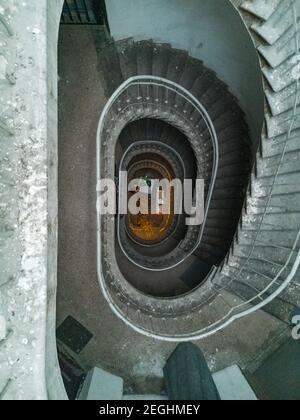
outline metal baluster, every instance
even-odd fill
[[[88,8],[86,4],[86,0],[82,0],[84,9],[88,23],[91,23],[91,20],[89,14]]]
[[[65,3],[65,7],[67,11],[69,17],[72,22],[74,21],[72,13],[69,5],[68,0],[66,0]]]
[[[73,0],[75,6],[76,12],[79,22],[82,22],[81,17],[80,11],[79,8],[77,1],[78,0]]]

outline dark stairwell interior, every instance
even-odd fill
[[[183,86],[199,99],[208,110],[217,131],[220,156],[219,169],[202,241],[197,250],[173,270],[152,272],[138,267],[130,262],[115,239],[115,250],[119,267],[126,281],[143,294],[158,298],[174,298],[187,294],[204,283],[213,268],[221,265],[230,249],[238,225],[253,162],[255,146],[251,140],[240,106],[227,87],[203,62],[191,58],[186,51],[175,49],[169,44],[158,44],[148,40],[136,42],[130,39],[114,43],[104,20],[77,25],[61,25],[59,45],[59,257],[58,280],[58,326],[62,326],[67,318],[70,332],[73,327],[75,342],[68,341],[67,332],[61,328],[58,343],[63,372],[69,364],[76,365],[78,377],[95,365],[124,377],[127,392],[161,392],[163,386],[161,368],[167,357],[174,348],[174,344],[160,342],[135,333],[114,316],[101,293],[97,276],[96,210],[96,133],[100,115],[109,97],[124,80],[136,75],[152,75],[165,78]],[[116,140],[116,176],[119,162],[128,148],[136,142],[157,142],[170,147],[179,153],[191,178],[195,178],[200,169],[210,180],[213,152],[208,132],[202,122],[193,120],[193,110],[183,101],[171,100],[189,124],[174,127],[170,118],[144,114],[127,122]],[[256,320],[257,343],[253,343],[245,353],[245,342],[252,342],[247,334],[237,338],[234,329],[228,329],[226,335],[217,335],[213,341],[205,340],[200,343],[203,350],[213,356],[210,368],[217,370],[236,360],[246,363],[255,354],[264,335],[260,329],[261,319],[274,331],[277,325],[263,313]],[[155,258],[174,257],[169,255],[186,235],[186,229],[180,224],[167,241],[148,248],[134,242],[128,231],[125,240],[132,251],[154,264]],[[195,151],[190,142],[188,126],[196,125],[202,137],[201,147]],[[142,171],[148,158],[154,159],[152,148],[142,155]],[[218,359],[217,354],[220,348],[227,352],[226,358]],[[157,161],[162,165],[163,159],[160,155]],[[153,90],[151,101],[157,99]]]
[[[233,238],[240,215],[251,164],[247,132],[242,119],[237,119],[231,123],[229,114],[223,133],[219,136],[222,162],[219,168],[219,174],[208,218],[207,225],[201,244],[195,252],[183,263],[176,267],[167,271],[148,271],[138,267],[128,260],[120,248],[118,241],[116,239],[116,251],[119,266],[123,274],[133,286],[147,294],[159,297],[171,297],[187,293],[201,284],[214,266],[218,266],[225,257],[232,242]],[[118,153],[122,156],[129,147],[141,140],[150,142],[154,140],[168,146],[179,153],[183,161],[186,179],[195,179],[197,172],[196,158],[188,140],[179,130],[157,119],[146,119],[137,121],[128,125],[121,134],[117,146]],[[169,240],[157,244],[150,247],[144,246],[138,246],[131,241],[131,246],[133,250],[133,259],[136,252],[147,258],[151,258],[151,267],[155,268],[158,261],[154,258],[164,256],[165,260],[170,259],[170,265],[175,257],[170,254],[183,239],[186,234],[185,217],[183,216],[173,235],[169,235]],[[216,88],[214,102],[220,101],[220,89]],[[202,152],[209,162],[212,152],[203,150]],[[190,80],[190,73],[186,78]],[[205,158],[202,165],[206,165]],[[234,100],[231,106],[235,106]]]

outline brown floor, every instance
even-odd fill
[[[150,339],[136,333],[124,325],[111,311],[102,295],[98,284],[96,268],[96,160],[95,152],[97,123],[105,100],[98,69],[98,59],[94,45],[90,27],[66,26],[61,29],[59,48],[59,189],[59,252],[57,325],[61,324],[67,316],[71,315],[85,326],[93,334],[93,338],[77,358],[86,368],[98,366],[124,377],[126,392],[149,393],[158,392],[162,384],[162,367],[176,345]],[[212,337],[197,343],[204,352],[211,369],[215,371],[236,363],[243,367],[259,355],[264,343],[284,328],[282,324],[262,311],[239,321]]]

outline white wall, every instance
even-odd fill
[[[258,142],[260,138],[263,116],[263,105],[264,101],[262,83],[258,57],[248,32],[237,11],[229,0],[106,0],[109,24],[112,36],[117,40],[133,36],[136,40],[149,39],[159,42],[170,42],[173,47],[187,50],[194,57],[203,60],[206,65],[217,73],[220,79],[227,83],[231,91],[238,99],[242,108],[246,114],[254,138]]]

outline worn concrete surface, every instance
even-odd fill
[[[134,332],[123,324],[111,311],[102,295],[98,284],[96,266],[96,160],[95,152],[97,123],[105,100],[98,69],[98,59],[94,45],[90,27],[72,27],[68,26],[61,29],[59,45],[59,239],[57,318],[58,326],[69,315],[74,317],[93,333],[94,337],[80,355],[76,356],[87,369],[96,366],[101,367],[112,373],[122,376],[125,382],[125,392],[148,393],[158,393],[162,386],[162,367],[176,345],[146,338]],[[281,323],[263,312],[259,312],[232,325],[225,330],[207,339],[197,343],[205,353],[211,370],[216,371],[235,364],[243,368],[259,354],[267,341],[285,328]]]
[[[56,88],[57,84],[56,55],[57,31],[63,0],[33,0],[29,2],[21,2],[17,0],[0,0],[0,178],[0,400],[24,400],[53,398],[57,399],[66,397],[56,363],[55,336],[56,238],[56,142],[57,138],[56,121]],[[48,274],[47,263],[52,269]]]
[[[300,400],[300,340],[293,340],[292,338],[270,356],[257,371],[252,377],[261,385],[265,398],[271,400],[281,400],[285,401],[290,400]]]

